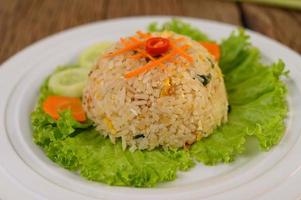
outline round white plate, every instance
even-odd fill
[[[287,130],[281,143],[268,152],[260,152],[256,146],[256,142],[251,140],[247,145],[247,152],[238,158],[234,163],[209,167],[200,164],[187,172],[180,172],[176,181],[161,184],[154,188],[143,188],[115,187],[88,181],[73,173],[59,167],[48,159],[39,148],[32,141],[31,130],[29,116],[35,103],[38,93],[38,88],[47,75],[58,65],[74,62],[79,52],[89,45],[99,41],[108,40],[117,40],[119,37],[129,35],[136,31],[145,29],[150,22],[156,21],[161,23],[170,19],[170,17],[138,17],[104,21],[82,26],[54,35],[32,45],[17,54],[0,66],[0,85],[1,89],[0,102],[0,198],[7,199],[125,199],[133,200],[138,199],[211,199],[296,199],[301,196],[300,186],[301,182],[301,140],[299,136],[301,125],[298,121],[301,117],[300,91],[301,81],[301,59],[299,55],[286,47],[272,40],[251,31],[247,31],[251,36],[251,42],[261,50],[264,62],[274,62],[279,58],[283,59],[290,71],[290,78],[286,80],[289,90],[288,102],[290,111],[287,121]],[[228,36],[237,27],[215,22],[189,18],[181,18],[206,32],[211,38],[219,40]]]

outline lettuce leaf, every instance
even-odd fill
[[[49,145],[49,143],[57,140],[61,140],[66,138],[73,134],[77,131],[81,129],[85,129],[91,126],[92,126],[92,121],[88,120],[84,123],[80,123],[73,119],[73,118],[70,111],[65,111],[61,113],[60,114],[60,119],[55,121],[49,115],[44,112],[40,106],[35,109],[35,110],[31,115],[31,119],[33,131],[33,136],[34,142],[43,147]]]
[[[73,119],[71,113],[67,111],[61,113],[60,119],[55,121],[44,112],[41,106],[46,97],[52,94],[48,87],[48,78],[42,85],[37,105],[31,116],[34,142],[42,147],[48,157],[61,166],[75,172],[88,179],[113,185],[143,187],[153,187],[159,183],[176,179],[178,170],[187,170],[195,164],[194,159],[210,166],[222,162],[229,163],[245,150],[245,143],[248,137],[254,137],[258,140],[262,150],[268,150],[280,141],[285,129],[284,120],[287,113],[287,107],[286,98],[287,90],[280,77],[287,74],[284,70],[284,63],[280,61],[269,66],[261,63],[259,50],[250,44],[249,37],[241,30],[237,30],[221,43],[221,55],[220,66],[224,74],[225,82],[231,109],[228,122],[216,129],[211,136],[195,143],[189,150],[164,150],[160,148],[150,151],[139,151],[131,152],[127,150],[123,151],[119,140],[113,145],[109,139],[104,137],[95,129],[90,121],[79,123]],[[168,30],[186,35],[197,41],[209,41],[208,37],[200,31],[181,21],[175,19],[160,26],[154,23],[149,26],[150,31],[157,31]],[[57,71],[63,70],[67,67],[77,67],[77,65],[59,67]]]
[[[74,133],[79,130],[88,128],[92,126],[92,121],[87,120],[83,123],[79,123],[72,117],[71,112],[67,110],[60,113],[60,119],[56,120],[52,119],[48,114],[43,111],[42,106],[42,102],[49,96],[54,94],[48,89],[48,84],[49,76],[44,82],[40,88],[40,93],[38,98],[38,102],[34,110],[31,114],[31,120],[33,132],[33,139],[35,143],[43,147],[48,146],[51,142],[62,139],[68,137]],[[66,66],[61,66],[56,69],[54,73],[65,69],[68,67],[74,67],[74,65],[70,65]]]
[[[90,180],[102,182],[113,185],[117,185],[121,186],[130,185],[138,187],[150,187],[155,185],[159,182],[174,180],[176,177],[176,172],[179,170],[185,170],[191,167],[194,164],[190,158],[189,153],[182,150],[168,151],[162,149],[158,149],[151,151],[138,151],[132,152],[122,150],[121,142],[119,140],[114,146],[109,139],[105,138],[94,129],[89,129],[74,137],[70,137],[51,144],[46,150],[49,157],[54,161],[69,169],[78,170],[80,174]]]
[[[280,141],[285,129],[284,119],[287,113],[286,95],[287,91],[286,87],[279,77],[286,74],[284,70],[284,64],[281,60],[269,66],[263,65],[260,61],[260,55],[259,50],[251,46],[248,40],[248,36],[242,30],[238,30],[221,43],[222,54],[220,66],[224,74],[224,78],[228,95],[229,102],[231,106],[231,113],[229,113],[229,119],[227,123],[215,130],[211,136],[194,144],[191,149],[191,154],[199,161],[209,165],[213,165],[222,162],[228,162],[233,161],[236,156],[245,150],[245,143],[248,136],[254,136],[258,139],[261,149],[268,150]]]
[[[113,145],[108,138],[105,138],[94,128],[89,120],[84,123],[80,123],[74,120],[70,111],[65,111],[60,114],[60,120],[54,120],[42,110],[42,103],[48,95],[52,94],[47,85],[48,79],[46,79],[40,90],[40,94],[38,103],[34,111],[31,115],[31,119],[33,131],[33,138],[34,142],[42,147],[49,158],[63,167],[73,171],[77,171],[83,176],[90,180],[102,182],[113,185],[118,185],[123,186],[130,185],[138,187],[151,187],[160,182],[174,180],[178,170],[186,170],[193,166],[194,164],[188,151],[182,150],[164,150],[160,148],[152,151],[139,151],[131,152],[127,150],[123,152],[120,141]]]
[[[209,41],[209,40],[208,36],[198,29],[194,27],[193,27],[189,24],[175,18],[170,21],[165,23],[160,26],[155,22],[151,23],[148,27],[148,30],[151,32],[171,31],[172,31],[179,34],[185,35],[190,37],[194,40],[199,41]]]

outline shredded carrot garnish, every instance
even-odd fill
[[[187,45],[184,45],[178,48],[177,43],[185,39],[184,37],[180,37],[175,39],[168,38],[171,46],[170,50],[162,54],[159,58],[155,57],[148,52],[146,46],[146,41],[151,38],[151,33],[144,33],[140,31],[136,31],[137,35],[127,38],[129,39],[120,38],[120,42],[124,47],[105,56],[108,57],[112,57],[117,55],[122,54],[128,51],[136,51],[137,53],[133,55],[129,56],[129,58],[134,59],[147,58],[151,61],[147,63],[147,64],[125,74],[125,78],[127,79],[148,71],[156,67],[158,67],[163,70],[163,69],[167,69],[164,63],[168,60],[176,65],[180,65],[180,59],[174,60],[170,60],[178,55],[185,59],[189,62],[193,62],[193,58],[184,51],[191,46]]]
[[[140,53],[141,53],[148,58],[153,61],[157,60],[156,59],[150,55],[145,51],[140,51]],[[160,67],[160,69],[162,69],[166,66],[162,63],[159,63]]]
[[[143,56],[141,57],[146,57],[150,59],[151,61],[155,61],[156,59],[152,56],[150,55],[145,51],[138,49],[137,50],[140,54],[139,55]],[[163,69],[165,66],[163,63],[159,63],[161,69]]]
[[[178,53],[188,61],[191,62],[193,62],[193,58],[187,54],[182,50],[177,47],[172,41],[171,44],[174,50],[175,49],[177,52],[178,50]]]
[[[185,39],[184,37],[181,37],[174,39],[174,41],[179,42]]]
[[[178,51],[178,53],[188,61],[191,62],[193,62],[193,58],[184,52],[180,49],[179,48],[175,48],[176,51]]]
[[[147,53],[146,51],[140,49],[136,49],[136,51],[137,51],[141,54],[137,54],[140,55],[137,57],[144,56],[148,58],[153,61],[155,60],[155,58]],[[130,37],[130,40],[134,42],[141,42],[136,38],[134,37]],[[128,43],[124,40],[122,40],[122,43],[125,44],[130,44]]]
[[[142,41],[141,43],[139,43],[127,46],[122,49],[119,50],[113,53],[107,55],[107,57],[111,57],[127,52],[127,51],[136,49],[138,47],[143,45]]]
[[[126,52],[130,50],[134,50],[139,47],[144,45],[145,42],[144,41],[140,41],[138,42],[137,42],[133,44],[129,44],[125,45],[125,47],[121,49],[116,51],[113,53],[107,55],[106,57],[112,57]],[[122,39],[121,40],[122,42]]]
[[[139,59],[139,58],[146,57],[153,61],[156,59],[150,55],[145,51],[138,49],[135,50],[137,51],[141,54],[137,54],[130,57],[132,58]],[[130,37],[130,40],[137,43],[138,42],[140,42],[137,38],[133,37]],[[127,45],[130,44],[123,39],[121,39],[121,42],[125,45]],[[160,67],[164,67],[165,66],[161,63],[160,62]]]
[[[128,43],[127,43],[125,39],[121,37],[120,40],[121,43],[126,46],[130,44]]]
[[[138,53],[129,57],[132,59],[139,59],[145,57],[145,55],[141,53]]]
[[[130,37],[130,40],[134,42],[140,42],[137,38],[133,37]]]
[[[180,61],[179,60],[175,60],[172,62],[176,65],[179,65],[180,63]]]
[[[142,31],[138,31],[136,32],[137,34],[138,35],[142,38],[146,39],[150,37],[150,35],[146,33],[140,32]]]
[[[155,61],[149,63],[130,72],[126,74],[125,73],[125,78],[130,78],[136,76],[140,74],[148,71],[160,64],[160,62],[168,60],[173,57],[176,53],[174,50],[173,52],[163,57],[162,58]]]
[[[147,52],[140,50],[137,51],[139,52],[146,57],[153,61],[155,60],[155,58],[148,54],[147,53]]]
[[[148,71],[166,61],[171,59],[172,58],[177,54],[180,52],[178,51],[181,50],[183,50],[187,49],[189,47],[188,45],[184,45],[184,46],[178,48],[178,50],[173,50],[169,53],[156,60],[149,63],[130,72],[126,74],[125,73],[125,78],[127,78],[127,79],[138,75],[140,74]]]

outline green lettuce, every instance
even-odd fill
[[[287,91],[286,87],[279,77],[288,73],[284,71],[284,64],[281,60],[269,66],[265,65],[260,62],[260,54],[259,50],[251,46],[248,40],[248,36],[241,30],[232,33],[230,37],[221,43],[221,48],[222,54],[220,62],[220,66],[223,72],[229,101],[231,107],[231,111],[228,116],[228,122],[215,130],[211,136],[194,144],[191,149],[191,153],[195,159],[209,165],[213,165],[222,162],[228,162],[233,161],[236,156],[244,151],[246,139],[250,136],[255,136],[258,140],[262,150],[268,150],[280,141],[285,129],[284,119],[287,113],[286,95]]]
[[[69,136],[82,129],[85,129],[92,126],[92,121],[88,120],[84,123],[80,123],[73,119],[70,111],[64,111],[60,113],[60,119],[56,120],[52,119],[49,115],[44,112],[42,108],[42,102],[49,96],[54,94],[48,89],[48,84],[49,76],[44,82],[40,88],[40,93],[37,104],[35,108],[34,112],[31,113],[31,120],[33,132],[33,139],[35,143],[43,147],[49,145],[51,142],[64,139]],[[61,66],[56,69],[54,73],[56,73],[69,67],[74,67],[74,65],[70,65],[66,66]]]
[[[172,31],[179,34],[188,36],[194,40],[199,41],[209,41],[209,40],[208,36],[198,29],[194,27],[193,27],[189,24],[175,18],[161,25],[162,26],[159,25],[155,22],[151,23],[148,27],[148,29],[151,33],[152,32]]]
[[[34,142],[42,147],[49,158],[63,167],[73,171],[77,171],[83,176],[90,180],[102,182],[113,185],[117,185],[124,186],[129,185],[139,187],[151,187],[160,182],[174,180],[178,170],[186,170],[193,166],[194,164],[188,151],[182,150],[166,150],[159,148],[152,151],[139,151],[131,152],[127,150],[123,152],[120,140],[116,144],[112,144],[108,138],[104,138],[93,126],[90,120],[80,123],[74,120],[70,111],[65,111],[60,114],[60,120],[54,120],[42,110],[42,103],[47,97],[52,94],[48,87],[48,79],[46,79],[40,90],[40,94],[37,106],[31,116]],[[64,70],[64,67],[58,70]]]
[[[138,187],[150,187],[155,185],[159,182],[174,180],[176,177],[176,172],[179,170],[185,170],[192,166],[193,164],[188,152],[181,150],[170,151],[159,149],[151,151],[139,151],[131,152],[122,150],[122,146],[120,141],[113,145],[110,140],[104,137],[94,129],[89,129],[74,137],[68,137],[67,139],[58,141],[50,144],[46,151],[50,159],[62,165],[63,167],[74,170],[78,170],[80,174],[90,180],[98,181],[113,185],[125,186],[130,185]]]
[[[49,121],[51,125],[42,125],[36,126],[36,123],[33,123],[34,135],[34,141],[38,144],[43,147],[45,152],[50,159],[67,169],[80,172],[80,174],[90,180],[98,181],[113,185],[119,185],[121,186],[130,185],[138,187],[150,187],[155,185],[159,182],[174,180],[178,170],[187,170],[194,164],[188,152],[183,150],[168,150],[158,149],[151,151],[139,151],[131,152],[127,150],[123,152],[120,140],[115,145],[107,138],[105,138],[91,126],[87,127],[84,125],[79,126],[75,123],[70,114],[66,113],[66,115],[62,115],[56,124],[52,124],[53,120]],[[58,126],[61,122],[66,124],[62,127]]]
[[[249,43],[249,37],[241,30],[237,30],[221,43],[221,55],[220,66],[223,72],[229,101],[231,108],[228,118],[228,122],[216,129],[212,135],[193,144],[189,150],[165,150],[160,148],[150,151],[136,151],[122,150],[122,146],[119,140],[113,145],[109,139],[102,136],[94,127],[91,121],[80,123],[73,119],[70,111],[61,112],[59,120],[54,120],[43,111],[42,102],[52,93],[48,87],[48,78],[42,85],[37,105],[31,116],[34,142],[42,147],[48,157],[61,166],[72,171],[76,172],[90,180],[106,183],[111,185],[145,187],[153,187],[159,183],[174,180],[179,170],[184,171],[192,167],[196,160],[207,165],[213,165],[222,162],[228,163],[234,160],[237,156],[245,151],[246,141],[249,137],[256,137],[262,150],[268,150],[280,141],[285,129],[284,119],[287,113],[287,107],[286,98],[287,90],[280,77],[288,74],[284,70],[284,64],[281,60],[271,65],[265,65],[260,62],[260,51]],[[150,31],[156,31],[169,30],[186,35],[197,41],[206,41],[210,40],[207,36],[197,29],[184,22],[175,19],[160,26],[154,23],[150,25]],[[75,65],[59,67],[54,73],[70,67],[79,67]]]

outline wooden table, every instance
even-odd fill
[[[249,28],[262,33],[279,41],[301,53],[301,12],[274,7],[245,3],[236,3],[231,1],[221,0],[0,0],[0,64],[8,58],[25,47],[38,40],[49,35],[63,30],[72,27],[90,22],[119,17],[139,15],[170,15],[189,16],[199,18],[210,19],[224,22]]]

